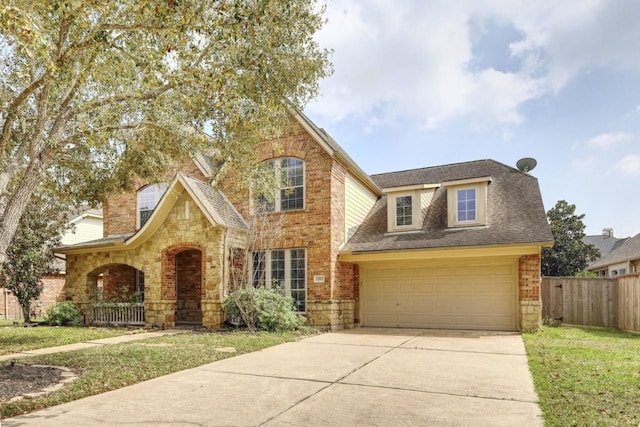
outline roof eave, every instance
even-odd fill
[[[355,261],[359,259],[391,257],[394,255],[402,254],[405,259],[406,255],[417,254],[431,254],[440,255],[436,258],[444,258],[447,256],[497,256],[522,255],[530,254],[534,251],[539,254],[542,248],[551,246],[552,242],[544,241],[539,242],[528,242],[509,244],[501,244],[479,245],[423,248],[391,249],[372,250],[358,251],[344,250],[340,252],[340,259],[346,261]]]
[[[290,110],[293,116],[296,120],[314,139],[327,154],[336,159],[346,166],[348,171],[354,175],[370,190],[379,197],[383,195],[381,190],[365,172],[360,169],[352,160],[345,157],[339,151],[335,150],[325,141],[324,137],[320,134],[318,129],[295,108],[290,105]]]

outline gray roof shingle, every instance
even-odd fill
[[[443,186],[435,191],[431,205],[427,211],[422,231],[387,233],[387,218],[386,195],[378,200],[363,223],[343,249],[354,253],[361,252],[458,247],[513,244],[542,243],[551,243],[553,239],[546,217],[537,179],[532,176],[493,160],[480,160],[469,162],[373,175],[372,178],[380,188],[396,187],[419,184],[439,184],[443,182],[489,176],[493,177],[487,188],[487,226],[456,228],[448,228],[447,219],[447,188]]]
[[[595,261],[587,267],[588,270],[592,270],[614,264],[636,259],[640,259],[640,233],[632,238],[626,240],[618,247],[614,249],[606,255]]]
[[[584,243],[594,245],[600,252],[600,258],[605,256],[617,248],[629,238],[616,238],[612,236],[604,235],[590,235],[584,237],[583,240]]]
[[[245,221],[220,190],[204,182],[182,175],[184,181],[189,187],[200,202],[217,223],[230,227],[245,229],[248,227]]]

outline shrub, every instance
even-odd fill
[[[46,320],[49,325],[62,326],[77,326],[81,324],[81,317],[79,308],[74,302],[62,302],[49,307],[47,310],[47,316]]]
[[[223,306],[227,316],[233,319],[242,319],[245,324],[251,331],[260,328],[270,331],[277,331],[294,330],[303,325],[305,321],[304,317],[295,314],[293,303],[292,299],[275,290],[260,287],[258,288],[240,288],[229,295],[223,302]]]

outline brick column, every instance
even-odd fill
[[[541,326],[541,301],[540,297],[541,275],[541,266],[540,255],[528,255],[520,257],[518,269],[519,305],[519,321],[520,327],[523,332],[534,332],[540,330]]]

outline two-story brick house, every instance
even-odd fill
[[[282,231],[269,246],[252,252],[253,277],[260,277],[262,283],[278,283],[313,324],[337,329],[359,325],[529,330],[539,327],[540,248],[552,240],[535,178],[493,161],[454,165],[428,172],[402,172],[372,177],[363,172],[331,137],[300,113],[293,113],[293,127],[282,139],[261,145],[257,157],[286,178],[282,188],[276,190],[272,201],[265,205],[267,221],[282,223]],[[247,221],[254,204],[248,191],[228,180],[214,188],[208,183],[214,167],[203,156],[195,156],[192,163],[168,172],[172,179],[165,184],[140,185],[135,193],[113,195],[105,204],[105,238],[60,249],[67,254],[67,298],[78,302],[88,314],[98,276],[103,273],[105,293],[134,292],[144,296],[146,324],[171,326],[181,322],[197,323],[209,328],[218,328],[224,320],[220,304],[228,287],[231,254],[246,243]],[[456,207],[464,201],[464,219]],[[498,309],[496,316],[486,314]]]

